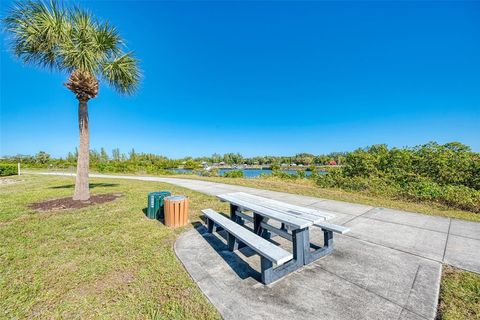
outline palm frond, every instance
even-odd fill
[[[71,72],[79,71],[90,76],[100,75],[112,86],[122,93],[131,94],[138,85],[140,78],[140,72],[138,66],[138,60],[130,53],[124,54],[122,50],[124,44],[116,29],[107,22],[99,22],[90,13],[79,8],[60,5],[54,0],[47,3],[40,1],[26,0],[28,1],[18,1],[2,21],[5,29],[11,35],[11,44],[14,54],[26,63],[33,63],[43,67],[54,68]]]
[[[127,53],[115,57],[104,62],[102,66],[101,73],[104,79],[119,92],[125,94],[131,94],[135,91],[139,84],[141,76],[140,70],[138,66],[138,60],[134,57],[132,53]]]
[[[69,25],[66,15],[65,9],[52,1],[49,6],[41,2],[26,1],[28,2],[18,2],[3,20],[5,30],[11,34],[11,42],[14,54],[27,63],[35,63],[41,66],[52,68],[58,67],[59,61],[58,51],[60,42],[61,44],[67,36]]]
[[[96,46],[98,51],[106,53],[106,52],[110,52],[114,54],[121,54],[120,46],[124,44],[121,38],[116,29],[107,22],[102,24],[98,24],[94,34]]]
[[[71,22],[71,27],[69,31],[69,35],[65,42],[61,46],[61,54],[63,58],[62,64],[69,70],[72,71],[78,69],[89,73],[93,75],[98,68],[99,59],[101,61],[104,57],[98,53],[95,47],[96,41],[95,43],[96,22],[92,19],[88,13],[79,9],[74,9],[70,14],[69,19]]]

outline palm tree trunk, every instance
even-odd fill
[[[88,115],[88,109],[86,100],[79,100],[79,107],[78,112],[79,122],[80,142],[77,163],[77,173],[76,177],[75,190],[73,200],[87,200],[90,198],[89,187],[89,138]]]

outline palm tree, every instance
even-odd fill
[[[11,45],[13,54],[27,64],[34,64],[41,67],[66,73],[70,77],[64,85],[74,93],[78,101],[78,114],[80,137],[75,188],[73,200],[88,200],[90,196],[88,176],[89,170],[89,123],[87,102],[97,96],[99,88],[99,79],[103,80],[119,92],[123,94],[132,94],[137,88],[140,78],[140,72],[137,59],[130,53],[126,53],[122,50],[125,46],[116,29],[107,22],[101,22],[95,19],[91,14],[76,7],[72,8],[59,4],[53,0],[48,3],[37,1],[17,2],[3,20],[4,28],[11,36]]]

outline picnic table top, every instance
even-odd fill
[[[223,201],[231,202],[230,203],[246,210],[252,211],[263,216],[276,220],[296,229],[301,229],[309,227],[313,225],[334,217],[333,213],[323,210],[319,210],[290,204],[279,201],[258,196],[242,192],[235,192],[218,195],[217,197]]]

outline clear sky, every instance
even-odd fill
[[[376,2],[230,2],[80,1],[81,6],[117,26],[129,47],[140,59],[144,77],[139,91],[132,97],[122,97],[103,84],[98,97],[90,101],[91,148],[118,148],[125,152],[134,147],[137,151],[161,154],[173,157],[208,155],[214,153],[239,152],[246,156],[261,155],[290,155],[300,152],[319,154],[334,151],[346,151],[373,144],[385,143],[391,146],[412,146],[434,140],[439,142],[460,141],[480,152],[480,2]],[[63,85],[68,75],[56,74],[23,65],[12,57],[1,34],[1,130],[0,155],[30,154],[43,150],[57,156],[63,156],[78,144],[77,101]],[[2,16],[11,2],[2,0]]]

